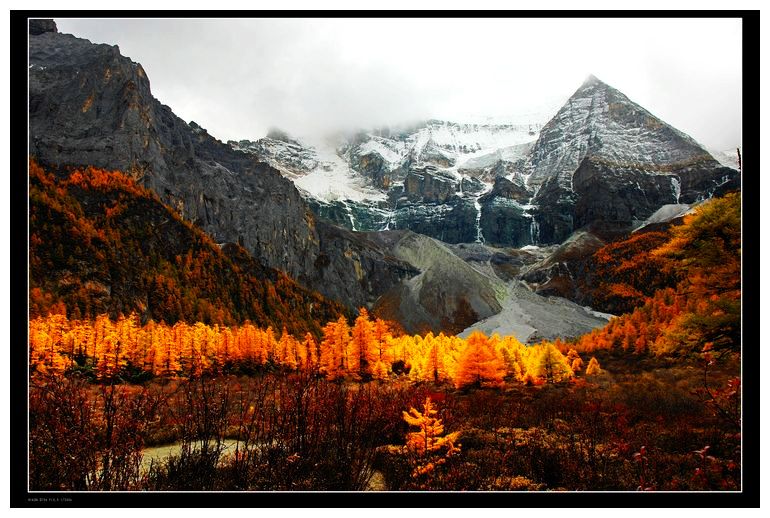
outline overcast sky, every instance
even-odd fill
[[[59,30],[100,43],[118,44],[123,54],[142,64],[150,79],[153,95],[186,121],[194,120],[220,140],[261,138],[273,126],[301,136],[336,130],[403,123],[429,118],[479,122],[486,119],[545,122],[591,73],[616,88],[654,114],[713,149],[728,150],[741,143],[741,24],[735,19],[359,19],[146,20],[56,19]]]

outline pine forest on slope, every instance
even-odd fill
[[[32,20],[29,41],[29,425],[30,487],[36,490],[267,491],[368,490],[741,490],[741,172],[592,75],[550,119],[519,124],[471,124],[432,120],[406,127],[363,131],[311,141],[274,130],[262,139],[220,142],[195,122],[186,123],[153,97],[143,66],[121,55],[118,48],[59,33],[53,21]],[[147,446],[178,448],[178,453],[145,464]]]

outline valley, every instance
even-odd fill
[[[554,113],[527,115],[532,120],[465,122],[438,119],[301,137],[279,129],[224,142],[154,98],[145,69],[114,47],[59,32],[54,21],[29,20],[29,291],[28,295],[29,457],[29,487],[46,491],[741,491],[742,171],[730,153],[712,151],[591,74]]]

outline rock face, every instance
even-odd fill
[[[663,204],[691,203],[740,184],[737,171],[724,167],[693,139],[665,123],[615,89],[591,76],[575,93],[543,129],[530,154],[527,166],[528,184],[535,189],[531,203],[539,208],[534,213],[539,243],[559,243],[580,227],[599,221],[624,223],[630,226],[647,218]]]
[[[529,204],[530,194],[519,177],[514,177],[514,181],[509,180],[502,176],[498,176],[491,191],[479,198],[482,211],[480,216],[481,228],[485,241],[492,244],[502,244],[517,248],[535,243],[532,229],[532,218],[529,212],[531,208]]]
[[[30,151],[43,165],[56,167],[88,165],[128,172],[184,217],[198,225],[217,241],[239,243],[266,265],[286,272],[303,284],[331,297],[341,291],[338,283],[351,293],[345,304],[356,304],[377,295],[363,292],[373,286],[386,290],[388,281],[404,273],[402,268],[376,258],[361,263],[366,276],[382,278],[382,283],[359,284],[355,263],[350,257],[334,255],[349,245],[334,241],[348,239],[349,235],[336,235],[322,240],[316,227],[315,217],[294,185],[271,166],[214,138],[195,122],[186,123],[152,96],[149,81],[141,65],[121,55],[117,46],[93,44],[86,40],[46,30],[47,24],[32,25],[29,45]],[[274,133],[273,145],[296,146],[288,138]],[[324,272],[318,272],[324,256],[330,261]]]
[[[51,19],[29,19],[29,34],[34,36],[42,34],[47,32],[51,32],[55,33],[59,31],[58,30],[55,21]]]
[[[307,197],[315,199],[315,213],[356,230],[408,229],[451,243],[483,242],[500,246],[514,246],[558,244],[582,227],[599,223],[632,228],[665,204],[691,203],[739,186],[739,172],[721,164],[693,139],[662,121],[618,91],[592,76],[582,85],[546,125],[478,125],[431,121],[410,128],[357,134],[348,138],[340,137],[334,147],[340,165],[339,181],[352,187],[336,191],[335,200],[312,186],[316,172],[294,166],[295,158],[281,159],[292,172],[285,173],[304,189]],[[339,203],[344,212],[331,208]]]
[[[594,253],[607,243],[600,236],[587,230],[575,231],[566,241],[554,248],[546,257],[535,263],[528,265],[522,270],[521,278],[527,282],[530,288],[537,293],[546,296],[558,296],[582,303],[589,304],[590,302],[581,290],[583,281],[589,276],[590,261]]]
[[[477,210],[472,199],[457,196],[453,196],[444,203],[428,203],[419,198],[399,200],[393,214],[391,229],[408,229],[414,232],[433,237],[447,243],[453,243],[474,242],[477,237]]]
[[[448,199],[454,195],[457,189],[456,180],[448,175],[440,174],[435,166],[426,165],[422,167],[414,167],[409,170],[404,181],[404,192],[406,196],[410,201],[419,200],[429,203],[445,203]]]
[[[474,242],[483,238],[480,234],[482,208],[478,202],[481,195],[490,190],[496,177],[512,175],[515,164],[522,164],[540,126],[536,124],[503,125],[463,124],[433,120],[410,127],[358,133],[351,136],[339,136],[333,142],[305,143],[302,149],[267,147],[268,137],[246,145],[242,141],[234,144],[237,148],[256,153],[268,152],[263,158],[275,166],[301,189],[318,216],[350,229],[370,231],[407,229],[451,243]],[[324,156],[326,161],[311,172],[299,165],[308,154],[318,157]],[[348,187],[329,190],[329,184]]]
[[[317,227],[322,251],[315,260],[315,277],[310,280],[310,285],[320,287],[325,286],[324,294],[333,299],[343,301],[349,306],[355,308],[372,306],[379,297],[402,281],[418,275],[420,271],[413,265],[387,252],[368,233],[356,233],[319,221]]]
[[[318,240],[313,231],[312,215],[292,184],[271,168],[213,138],[194,122],[189,125],[174,115],[172,111],[152,97],[148,78],[140,65],[122,56],[116,46],[97,45],[70,35],[47,32],[30,38],[30,153],[47,165],[90,165],[129,172],[169,204],[220,242],[239,242],[267,264],[299,278],[313,269],[313,258],[319,254]]]

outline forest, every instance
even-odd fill
[[[126,175],[89,168],[53,175],[32,162],[30,199],[29,444],[30,466],[31,490],[496,490],[500,491],[589,490],[739,490],[741,486],[741,208],[739,192],[705,201],[678,224],[615,241],[598,250],[591,259],[601,283],[594,289],[597,305],[617,313],[606,326],[578,338],[523,344],[512,336],[408,334],[361,307],[356,315],[255,262],[237,245],[221,248]],[[174,444],[173,453],[147,461],[148,450]],[[100,283],[109,277],[116,292],[106,298]]]

